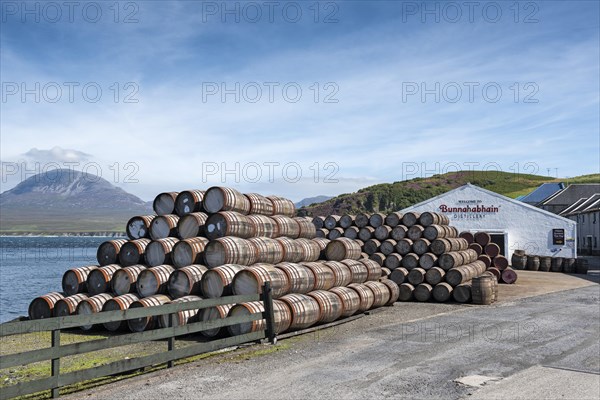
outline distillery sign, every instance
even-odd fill
[[[485,218],[486,215],[499,213],[500,209],[499,206],[484,204],[482,200],[472,199],[474,200],[458,200],[455,205],[441,204],[439,207],[439,211],[446,214],[451,214],[452,219],[480,219]]]

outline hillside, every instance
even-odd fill
[[[296,208],[299,208],[312,205],[314,204],[321,203],[332,198],[333,197],[329,196],[320,195],[318,196],[303,199],[295,204]]]
[[[54,234],[86,232],[123,232],[127,219],[134,215],[149,213],[151,209],[146,202],[97,176],[77,171],[63,169],[50,171],[30,177],[13,188],[0,194],[0,233],[5,234],[32,233]]]
[[[484,188],[513,198],[532,191],[542,183],[566,180],[534,175],[528,175],[491,171],[460,171],[424,178],[417,178],[407,181],[396,182],[389,184],[379,184],[362,189],[355,193],[341,195],[322,203],[299,209],[298,214],[307,216],[365,212],[386,212],[397,211],[463,185],[469,182],[473,184]],[[568,179],[568,183],[587,183],[600,182],[600,174],[593,174]]]

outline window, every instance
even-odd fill
[[[580,222],[584,223],[585,221],[585,215],[583,214],[581,214],[581,217],[582,221]]]

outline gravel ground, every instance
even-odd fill
[[[464,306],[451,304],[399,303],[382,311],[333,328],[281,341],[276,349],[268,345],[257,345],[196,362],[115,383],[88,391],[80,392],[65,398],[132,399],[196,398],[211,399],[291,399],[434,398],[579,398],[600,398],[600,285],[585,287],[487,306]]]

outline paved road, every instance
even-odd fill
[[[281,341],[279,351],[255,357],[247,349],[123,381],[85,392],[75,394],[72,398],[164,399],[169,397],[219,399],[279,399],[450,398],[507,399],[516,398],[539,399],[558,398],[597,399],[600,395],[600,285],[587,287],[518,300],[493,306],[466,306],[442,304],[399,304],[386,310],[328,330]]]

